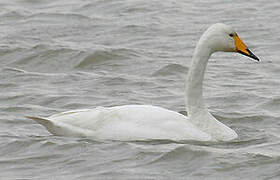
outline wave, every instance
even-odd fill
[[[152,74],[154,76],[174,76],[174,75],[176,76],[181,75],[186,76],[188,72],[188,67],[182,66],[184,65],[176,64],[169,64],[161,68]]]
[[[96,51],[92,54],[90,54],[80,61],[75,67],[76,68],[80,68],[84,69],[85,68],[89,68],[93,66],[107,63],[109,61],[117,61],[121,60],[132,59],[140,56],[137,52],[129,49],[121,48],[119,49],[114,49],[98,50]]]
[[[37,20],[42,21],[47,20],[49,23],[51,19],[56,21],[60,20],[62,21],[67,20],[71,20],[71,21],[75,20],[82,21],[80,20],[84,20],[88,21],[92,19],[91,18],[87,16],[81,14],[73,13],[34,13],[34,14],[27,16],[26,19],[28,21],[33,20]]]

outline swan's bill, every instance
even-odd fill
[[[259,58],[253,54],[243,42],[238,36],[236,33],[233,37],[234,37],[235,44],[236,48],[236,52],[240,53],[253,59],[259,61]]]

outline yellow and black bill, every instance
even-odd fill
[[[253,54],[243,42],[238,36],[237,34],[233,36],[234,38],[236,48],[236,52],[237,52],[244,55],[249,57],[255,60],[259,61],[259,58]]]

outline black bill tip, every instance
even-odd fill
[[[242,54],[251,58],[257,61],[260,61],[258,57],[253,54],[249,49],[247,49],[245,50],[249,53],[248,54],[242,51],[238,51],[238,53]]]

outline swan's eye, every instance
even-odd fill
[[[231,37],[233,37],[235,35],[232,33],[228,35]]]

